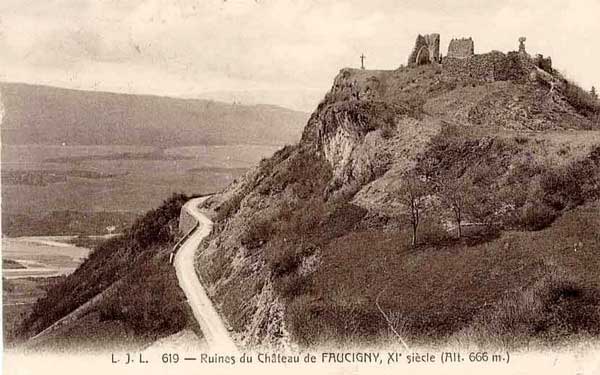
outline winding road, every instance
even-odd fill
[[[209,348],[213,351],[235,353],[237,349],[223,321],[219,315],[201,283],[195,269],[194,262],[195,254],[201,241],[211,233],[213,222],[200,212],[198,206],[209,197],[201,197],[189,200],[183,208],[198,221],[198,226],[189,234],[176,253],[174,259],[174,264],[179,283],[185,294],[195,317],[199,324]]]

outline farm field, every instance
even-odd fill
[[[124,228],[139,214],[158,205],[165,198],[176,192],[191,194],[217,191],[225,187],[264,157],[273,153],[279,147],[254,145],[194,146],[160,149],[144,146],[2,145],[1,169],[3,175],[2,198],[2,213],[5,224],[3,234],[11,236],[35,235],[92,234],[106,234],[108,227]],[[71,217],[58,225],[57,217]]]

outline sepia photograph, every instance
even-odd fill
[[[123,374],[306,374],[462,374],[467,373],[600,375],[600,0],[491,0],[2,0],[0,4],[0,135],[2,295],[2,373],[7,375],[104,373]]]

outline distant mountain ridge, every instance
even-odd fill
[[[1,133],[3,144],[63,144],[92,145],[111,144],[144,145],[162,147],[170,146],[232,144],[284,144],[297,142],[309,115],[305,113],[271,105],[254,105],[250,106],[224,103],[210,100],[184,99],[144,95],[136,95],[75,90],[17,83],[0,83],[1,98],[4,111]]]

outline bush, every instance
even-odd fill
[[[312,150],[303,147],[297,150],[280,163],[268,170],[268,175],[260,181],[258,188],[259,192],[264,195],[280,193],[290,186],[293,186],[294,192],[301,199],[307,199],[314,196],[318,196],[322,194],[326,185],[331,177],[331,169],[326,161]]]
[[[425,244],[438,245],[444,244],[454,240],[454,239],[448,232],[444,226],[438,221],[428,218],[421,223],[419,227],[420,237],[421,242]]]
[[[464,230],[466,233],[468,228],[468,233],[464,237],[464,241],[466,245],[471,246],[475,246],[483,243],[487,243],[492,241],[500,237],[501,233],[501,228],[496,225],[489,224],[491,225],[481,225],[469,227],[465,227]]]
[[[520,145],[523,145],[529,142],[529,138],[525,136],[518,136],[514,137],[515,142]]]
[[[304,347],[312,347],[324,344],[328,346],[340,347],[344,346],[351,347],[356,344],[365,345],[377,343],[381,337],[383,332],[387,332],[387,326],[385,320],[373,304],[355,303],[342,305],[318,300],[306,295],[295,299],[288,306],[286,310],[286,325],[290,330],[295,342]]]
[[[288,274],[296,270],[301,263],[302,259],[300,255],[296,253],[295,249],[291,243],[289,244],[280,242],[274,246],[271,246],[266,253],[267,257],[267,261],[272,274],[276,278],[278,278]]]
[[[283,297],[288,299],[292,299],[302,295],[309,290],[310,286],[310,278],[304,275],[300,275],[295,273],[291,273],[280,277],[275,284],[275,289],[278,294]]]
[[[558,211],[568,208],[572,208],[583,203],[584,199],[580,184],[575,175],[571,174],[567,169],[551,169],[542,174],[540,182],[541,188],[543,192],[543,201],[550,207]]]
[[[541,230],[551,225],[559,214],[554,210],[541,202],[529,202],[519,210],[516,218],[514,224],[526,230],[535,231]]]
[[[477,318],[470,330],[470,341],[474,341],[479,344],[489,346],[490,342],[506,347],[517,347],[530,346],[532,340],[549,343],[555,343],[567,338],[583,334],[596,335],[600,334],[600,311],[597,307],[600,303],[600,289],[584,287],[578,282],[554,271],[552,274],[545,275],[531,286],[523,290],[514,292],[497,303],[495,309]]]
[[[392,138],[395,134],[395,128],[391,126],[387,126],[383,128],[382,127],[381,135],[383,139],[388,139]]]
[[[219,223],[224,221],[234,215],[239,209],[242,200],[245,195],[237,194],[232,197],[224,202],[216,208],[215,222]]]
[[[249,249],[254,249],[259,247],[269,241],[274,233],[274,229],[273,225],[270,220],[255,220],[257,219],[251,221],[249,228],[243,233],[241,240],[242,245]]]
[[[262,159],[259,164],[259,167],[262,174],[268,174],[279,164],[290,157],[293,153],[299,147],[296,145],[287,145],[275,152],[271,157]]]
[[[161,245],[173,241],[177,232],[177,222],[182,207],[189,198],[183,194],[174,194],[163,202],[159,208],[150,211],[139,219],[135,221],[131,228],[126,231],[126,235],[131,242],[132,247],[139,249],[144,249],[154,245]]]

